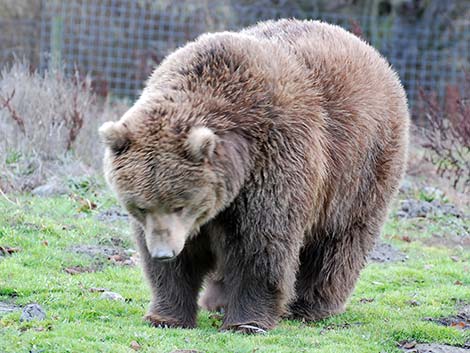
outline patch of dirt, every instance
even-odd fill
[[[139,261],[138,255],[135,251],[131,250],[125,250],[119,247],[114,247],[102,245],[85,245],[81,244],[79,245],[75,245],[69,248],[71,251],[79,254],[83,254],[87,255],[96,260],[97,260],[98,264],[96,265],[97,269],[103,264],[103,260],[107,260],[113,264],[120,265],[132,266],[136,265]],[[93,272],[91,271],[81,271],[84,272]],[[92,269],[95,269],[94,265]]]
[[[120,208],[114,207],[107,210],[103,211],[96,215],[96,218],[101,221],[111,223],[124,220],[124,221],[128,220],[128,215],[121,210]]]
[[[466,353],[470,352],[470,349],[466,348],[457,347],[443,344],[433,344],[435,343],[427,344],[418,344],[415,342],[406,342],[401,345],[402,350],[407,353]]]
[[[459,329],[470,330],[470,304],[469,304],[462,307],[459,311],[457,315],[441,318],[436,319],[434,318],[427,318],[424,320],[435,322],[442,325],[447,326],[454,327]]]
[[[438,246],[436,247],[444,246],[450,248],[456,248],[461,247],[466,249],[470,249],[470,236],[451,236],[453,237],[445,236],[440,236],[436,234],[432,234],[434,235],[430,238],[423,239],[422,241],[425,245],[432,246]]]
[[[0,302],[0,316],[16,311],[21,310],[21,307],[20,307],[16,305],[4,302]]]
[[[400,208],[396,215],[401,218],[412,218],[443,215],[446,216],[450,215],[459,218],[463,216],[460,210],[457,209],[454,205],[447,203],[443,203],[439,200],[428,201],[411,199],[405,199],[400,202]]]
[[[108,258],[114,255],[118,255],[123,253],[122,249],[115,247],[106,246],[100,245],[88,245],[78,244],[80,245],[75,245],[70,248],[71,251],[80,254],[84,254],[94,258],[104,257]]]
[[[348,329],[354,326],[360,326],[364,324],[361,322],[356,322],[351,324],[349,323],[335,324],[331,324],[321,329],[319,333],[321,335],[323,335],[329,331],[333,330]]]
[[[386,243],[381,242],[377,242],[373,249],[370,253],[367,260],[369,262],[383,263],[394,262],[403,262],[407,259],[407,255],[406,255],[391,245]]]

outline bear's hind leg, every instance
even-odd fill
[[[316,321],[337,314],[342,313],[345,309],[345,303],[355,287],[360,271],[364,267],[367,255],[376,237],[379,233],[379,228],[365,225],[361,226],[355,225],[349,231],[342,234],[315,234],[309,239],[316,239],[305,244],[300,253],[300,265],[296,281],[296,299],[290,305],[290,318],[308,321]]]
[[[227,303],[223,280],[219,280],[214,278],[210,275],[206,282],[204,290],[198,302],[199,306],[204,309],[210,311],[218,311],[223,310]]]

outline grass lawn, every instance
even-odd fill
[[[0,302],[22,306],[32,303],[39,303],[48,314],[44,321],[20,322],[21,309],[0,316],[0,352],[114,352],[133,352],[131,345],[137,343],[139,352],[171,352],[178,349],[191,349],[201,352],[333,352],[401,352],[397,343],[402,341],[437,342],[460,346],[470,341],[470,331],[442,325],[425,318],[438,318],[455,315],[461,305],[470,304],[470,252],[468,247],[450,247],[445,244],[425,241],[437,236],[447,237],[447,225],[452,217],[400,220],[391,216],[384,229],[382,238],[408,256],[405,262],[371,263],[364,270],[345,313],[320,322],[307,324],[294,321],[282,321],[277,328],[264,335],[251,336],[229,333],[219,333],[220,317],[203,311],[198,315],[198,329],[155,329],[141,320],[151,297],[139,266],[122,265],[104,257],[93,257],[73,251],[75,245],[96,245],[126,249],[134,248],[124,218],[111,222],[97,217],[105,211],[117,207],[109,193],[98,188],[94,190],[78,190],[76,196],[67,195],[51,198],[42,198],[25,195],[8,195],[13,203],[0,196],[0,246],[19,247],[20,251],[0,257]],[[125,301],[101,299],[102,294],[89,288],[104,288],[122,295]],[[95,272],[70,274],[69,268]],[[97,208],[90,210],[84,198],[96,203]],[[469,218],[464,222],[470,227]]]

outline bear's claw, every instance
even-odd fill
[[[253,324],[241,324],[239,325],[234,325],[224,328],[221,329],[221,332],[230,331],[236,332],[244,334],[264,334],[268,332],[264,329]]]
[[[170,318],[165,318],[157,314],[148,314],[144,316],[144,320],[148,322],[152,326],[158,328],[179,328],[190,327],[187,325],[185,325],[174,319]]]

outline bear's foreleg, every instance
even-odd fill
[[[295,277],[298,263],[298,254],[300,243],[293,234],[286,235],[276,234],[266,229],[257,231],[254,229],[252,233],[239,234],[227,237],[225,253],[224,276],[224,282],[226,306],[222,330],[232,330],[247,333],[254,333],[273,328],[278,322],[281,316],[285,311],[287,303],[293,294]]]
[[[138,246],[144,271],[150,285],[153,297],[149,310],[144,319],[157,327],[178,327],[191,328],[196,326],[197,304],[197,297],[202,284],[203,277],[209,270],[212,264],[212,255],[208,250],[206,238],[203,234],[199,234],[196,239],[187,242],[184,249],[174,260],[166,262],[156,260],[151,257],[147,249],[143,232],[138,225],[134,225],[135,238]]]

